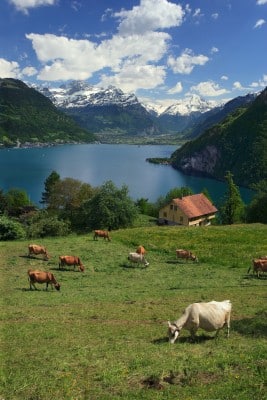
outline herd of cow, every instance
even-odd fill
[[[187,329],[191,334],[191,338],[194,339],[196,332],[199,328],[209,332],[216,331],[216,336],[223,327],[227,325],[227,335],[229,338],[230,326],[230,320],[232,305],[230,300],[219,301],[215,301],[190,304],[185,310],[181,317],[174,322],[168,321],[168,335],[170,343],[174,343],[178,337],[182,328]],[[54,274],[50,272],[28,269],[28,277],[30,285],[30,289],[37,289],[34,283],[45,284],[47,290],[49,284],[57,290],[60,290],[60,285],[56,280]],[[85,268],[78,256],[60,256],[58,268],[61,269],[66,266],[73,266],[75,271],[76,266],[80,272],[84,272]],[[130,252],[127,259],[132,263],[143,264],[146,268],[149,264],[145,257],[146,251],[144,247],[140,245],[135,252]],[[267,272],[267,256],[263,256],[252,260],[252,264],[249,268],[247,274],[253,267],[253,273],[259,277],[261,273]],[[28,256],[42,254],[45,260],[49,260],[49,255],[45,247],[31,243],[28,247]],[[176,249],[176,259],[192,260],[194,262],[198,262],[198,258],[191,251],[182,249]],[[102,237],[106,240],[111,241],[111,239],[108,231],[94,230],[94,240],[98,240],[98,237]]]

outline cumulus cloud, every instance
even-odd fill
[[[190,74],[193,70],[195,66],[202,66],[206,64],[209,60],[210,59],[206,56],[202,55],[194,55],[193,51],[189,49],[185,49],[180,56],[176,58],[172,57],[172,56],[168,58],[168,66],[172,69],[174,73],[186,74]]]
[[[257,0],[257,5],[262,5],[267,4],[267,0]]]
[[[244,88],[240,82],[238,81],[237,81],[233,83],[233,89],[240,90],[244,90]]]
[[[250,85],[250,87],[255,88],[260,88],[264,87],[263,88],[267,86],[267,74],[264,74],[262,78],[263,79],[261,79],[257,82],[252,82]]]
[[[167,1],[168,0],[141,0],[139,6],[135,6],[130,10],[124,10],[114,13],[114,17],[120,19],[120,23],[118,29],[119,34],[123,35],[142,34],[148,31],[152,31],[160,29],[164,29],[181,25],[184,17],[184,12],[181,6]]]
[[[2,58],[0,58],[0,77],[3,78],[20,78],[21,74],[20,73],[19,65],[17,62],[13,61],[10,62]]]
[[[222,75],[220,79],[223,80],[228,80],[229,79],[228,76],[224,75]]]
[[[181,93],[183,90],[182,84],[181,82],[177,82],[177,84],[172,88],[168,90],[168,94],[172,94]]]
[[[202,82],[195,86],[192,86],[190,90],[197,93],[202,96],[213,97],[220,96],[230,92],[225,89],[220,88],[218,84],[217,84],[213,81],[205,81],[207,82]]]
[[[254,29],[257,28],[263,27],[261,26],[263,25],[267,22],[263,19],[259,19],[254,26]]]
[[[23,12],[27,14],[28,13],[28,9],[32,8],[41,7],[39,6],[55,5],[58,0],[9,0],[9,3],[15,6],[16,9]]]
[[[211,54],[219,52],[219,49],[216,47],[212,47],[211,50]]]

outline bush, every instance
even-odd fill
[[[1,216],[0,219],[0,240],[4,241],[7,240],[14,240],[21,239],[26,237],[26,234],[24,229],[20,223],[12,219],[5,216]]]
[[[42,238],[48,236],[67,236],[70,232],[70,225],[68,221],[63,221],[58,219],[57,216],[51,216],[40,214],[39,216],[34,218],[29,224],[27,228],[27,238]]]

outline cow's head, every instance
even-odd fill
[[[169,342],[173,344],[176,340],[178,337],[180,332],[180,328],[174,323],[171,323],[169,320],[168,323],[168,332]]]
[[[82,273],[83,271],[84,273],[85,269],[84,265],[80,265],[79,268]]]
[[[57,289],[56,290],[60,291],[60,284],[58,282],[53,286]]]

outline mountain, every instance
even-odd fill
[[[40,143],[55,143],[78,142],[92,142],[96,140],[95,136],[77,125],[74,120],[58,110],[48,98],[19,80],[7,78],[0,80],[0,145],[5,146],[14,146],[19,143],[25,144],[26,142],[32,145]]]
[[[205,112],[200,116],[196,120],[192,127],[189,130],[185,137],[187,139],[193,139],[197,137],[210,127],[222,121],[227,115],[231,113],[235,110],[240,107],[246,107],[250,105],[254,101],[257,96],[256,92],[245,96],[240,96],[229,101],[223,105],[217,106]]]
[[[211,101],[207,101],[197,95],[192,95],[176,102],[167,108],[157,116],[157,121],[161,129],[167,133],[177,134],[178,133],[185,133],[191,128],[201,115],[202,115],[213,109],[217,104]]]
[[[242,186],[248,187],[255,183],[267,178],[267,88],[265,88],[248,107],[236,108],[234,112],[230,114],[219,124],[213,126],[207,130],[200,136],[194,140],[188,142],[183,146],[175,151],[171,157],[171,163],[173,167],[182,171],[187,174],[209,176],[223,181],[226,171],[230,171],[234,175],[234,179],[236,183]]]
[[[51,100],[57,108],[73,118],[79,125],[99,135],[109,133],[114,134],[136,136],[147,136],[159,133],[159,130],[151,115],[146,109],[138,100],[134,94],[126,94],[121,90],[111,85],[105,89],[92,86],[83,81],[74,81],[55,89],[51,88],[37,87],[37,89]]]

